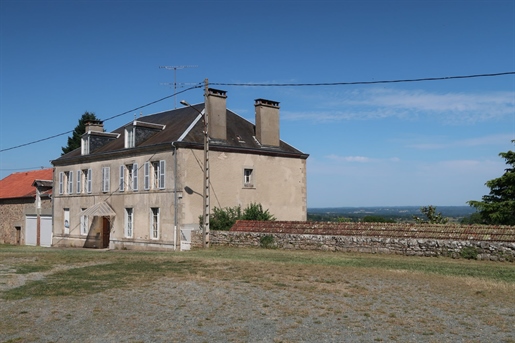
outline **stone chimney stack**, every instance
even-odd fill
[[[208,93],[206,98],[206,102],[205,106],[209,116],[208,121],[209,127],[208,129],[210,138],[217,140],[227,140],[226,98],[227,99],[226,91],[209,88]]]
[[[103,122],[101,121],[89,121],[85,123],[85,132],[87,133],[91,131],[92,132],[104,132]]]
[[[274,146],[278,147],[280,145],[279,126],[279,102],[262,99],[255,99],[255,106],[256,138],[263,146]]]

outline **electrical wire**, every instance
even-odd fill
[[[485,77],[493,77],[511,75],[515,75],[515,71],[508,72],[464,75],[441,77],[434,77],[411,79],[382,80],[376,81],[337,82],[333,83],[217,83],[210,82],[209,85],[232,86],[259,87],[287,87],[310,86],[334,86],[357,85],[383,84],[392,83],[424,82],[425,81],[437,81],[459,79],[465,79]],[[188,88],[181,91],[146,104],[105,119],[104,122],[127,114],[149,106],[190,90],[202,87],[202,83],[195,83],[194,86]],[[72,130],[44,138],[34,141],[3,149],[0,149],[0,153],[11,150],[34,144],[71,133],[74,131]]]
[[[104,122],[127,114],[149,106],[177,95],[193,89],[200,88],[201,84],[200,83],[181,91],[146,104],[124,112],[113,116],[103,120]],[[37,140],[22,144],[8,148],[0,149],[0,153],[3,152],[15,149],[34,144],[68,134],[72,133],[75,130],[68,131],[51,136]]]
[[[214,83],[210,82],[209,85],[237,86],[260,87],[284,87],[307,86],[332,86],[355,85],[383,84],[390,83],[405,83],[412,82],[435,81],[458,79],[464,79],[486,77],[492,77],[510,75],[514,75],[515,71],[506,72],[485,74],[461,75],[455,76],[409,79],[386,80],[372,81],[341,82],[327,83]]]

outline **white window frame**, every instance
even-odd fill
[[[69,234],[70,232],[70,212],[69,208],[64,208],[63,211],[63,225],[64,231],[63,229],[64,234]]]
[[[159,239],[160,233],[160,209],[157,207],[152,207],[150,213],[150,235],[151,239],[155,240]]]
[[[243,187],[246,188],[254,188],[255,186],[255,182],[253,174],[254,174],[254,169],[252,168],[246,167],[248,168],[244,168],[243,173]]]
[[[88,155],[90,152],[89,135],[90,134],[86,135],[88,136],[82,137],[81,142],[81,154],[84,155]]]
[[[90,168],[85,170],[86,174],[85,175],[86,191],[88,194],[92,193],[92,169]]]
[[[110,188],[110,167],[102,167],[102,192],[107,193],[105,192],[109,192]]]
[[[125,129],[125,147],[128,148],[134,148],[135,146],[135,126],[131,126]]]
[[[66,186],[66,193],[69,194],[73,194],[73,178],[74,172],[72,171],[67,171],[69,172],[65,172],[67,188]]]
[[[126,238],[131,238],[133,237],[134,229],[134,209],[132,208],[125,208],[125,219],[124,234]]]
[[[152,177],[151,181],[152,189],[157,189],[159,188],[160,170],[160,163],[159,161],[155,161],[151,163],[152,169],[152,174],[151,172]]]
[[[89,220],[88,216],[84,215],[80,217],[80,234],[83,235],[87,235],[89,230]],[[87,209],[83,208],[80,210],[84,211]]]

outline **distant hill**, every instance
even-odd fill
[[[411,221],[414,215],[421,216],[420,209],[421,206],[403,206],[381,207],[346,207],[324,208],[308,208],[308,220],[334,220],[340,217],[348,218],[354,220],[358,220],[366,216],[379,216],[397,221]],[[459,221],[461,218],[469,216],[477,211],[475,209],[469,206],[436,206],[437,212],[441,212],[444,217],[448,217],[452,219],[452,221]]]

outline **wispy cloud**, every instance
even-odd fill
[[[409,119],[413,119],[419,116],[438,116],[441,121],[449,124],[470,123],[481,122],[499,118],[515,113],[515,92],[509,91],[473,93],[433,93],[421,90],[376,89],[357,90],[323,95],[325,99],[320,102],[324,105],[320,110],[305,112],[285,112],[283,118],[291,120],[313,120],[322,122],[360,119],[363,120],[393,117]]]
[[[378,162],[387,161],[394,162],[398,162],[401,160],[400,159],[396,157],[385,159],[381,159],[371,158],[363,156],[341,156],[333,154],[325,156],[329,159],[338,162],[350,162],[365,163]]]
[[[489,135],[485,136],[459,140],[451,140],[453,141],[444,140],[439,142],[435,142],[435,137],[430,138],[432,141],[429,143],[423,142],[411,144],[407,144],[407,147],[422,150],[434,150],[438,149],[461,148],[467,148],[480,146],[504,144],[514,139],[513,135],[507,134],[498,134],[496,135]]]

